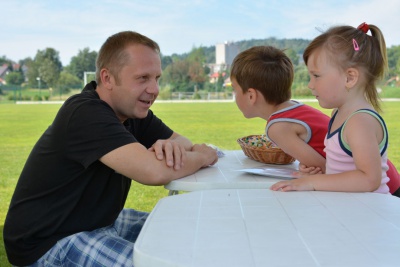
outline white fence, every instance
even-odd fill
[[[230,92],[177,92],[171,92],[169,96],[167,95],[159,95],[158,99],[163,100],[228,100],[233,101],[234,99],[234,95]]]

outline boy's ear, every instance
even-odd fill
[[[359,78],[359,71],[355,68],[348,68],[346,71],[346,78],[347,76],[346,84],[346,88],[350,88],[354,87],[357,83]]]
[[[257,98],[257,90],[253,89],[254,88],[249,88],[247,92],[247,96],[249,101],[250,101],[250,103],[254,104],[256,102]]]

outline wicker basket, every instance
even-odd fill
[[[289,164],[295,161],[295,159],[286,153],[280,148],[275,146],[262,135],[249,135],[251,136],[246,136],[238,139],[237,142],[241,147],[245,155],[252,159],[263,163],[272,164]]]

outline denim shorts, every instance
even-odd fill
[[[112,225],[89,232],[80,232],[64,238],[60,240],[44,255],[36,262],[32,266],[36,267],[41,266],[94,266],[92,267],[101,266],[133,266],[133,248],[136,240],[148,215],[146,212],[141,212],[131,209],[123,209],[116,220]]]

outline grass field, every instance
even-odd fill
[[[61,104],[36,105],[30,104],[26,105],[0,104],[0,111],[0,197],[0,266],[10,266],[5,255],[3,236],[3,227],[6,214],[13,191],[22,168],[28,155],[36,141],[52,121]],[[152,108],[159,117],[175,131],[190,138],[194,143],[206,143],[213,144],[225,150],[241,149],[235,140],[243,136],[253,134],[263,134],[265,121],[258,119],[245,119],[237,108],[235,103],[166,103],[158,102]],[[400,122],[399,118],[400,110],[399,102],[384,102],[382,115],[386,121],[390,134],[389,157],[396,166],[400,169],[400,156],[398,148],[400,144]],[[162,187],[151,187],[133,183],[126,205],[128,207],[149,212],[160,198],[167,196],[168,191]],[[310,105],[319,108],[318,103],[310,101]],[[326,114],[330,114],[330,110],[323,110]]]

